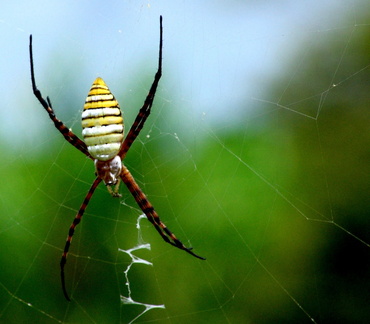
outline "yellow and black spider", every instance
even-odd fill
[[[160,35],[158,69],[148,94],[128,134],[124,140],[124,128],[122,114],[118,103],[103,80],[98,77],[94,82],[86,99],[82,116],[82,124],[84,141],[80,140],[77,136],[56,117],[49,96],[45,101],[36,85],[34,71],[32,45],[32,35],[30,35],[30,43],[29,47],[32,85],[34,94],[49,115],[55,126],[69,143],[94,161],[97,176],[87,194],[69,230],[64,249],[60,263],[62,288],[66,299],[70,300],[66,290],[64,270],[69,249],[76,226],[78,225],[97,186],[103,181],[112,197],[120,197],[119,190],[120,178],[124,182],[139,206],[164,240],[168,243],[187,252],[195,257],[204,260],[204,258],[197,255],[184,245],[166,226],[160,219],[154,208],[140,188],[129,171],[122,162],[132,144],[140,132],[150,112],[162,71],[162,49],[163,39],[162,16],[160,16]]]

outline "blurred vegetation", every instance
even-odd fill
[[[179,132],[179,142],[163,119],[170,107],[157,96],[155,107],[164,107],[159,114],[155,111],[145,127],[151,130],[149,139],[143,134],[130,151],[126,163],[168,226],[185,244],[194,246],[195,252],[208,258],[206,262],[198,261],[164,243],[148,222],[141,221],[144,240],[152,244],[152,251],[138,251],[138,255],[153,262],[155,266],[134,265],[129,275],[134,299],[151,304],[166,304],[166,310],[152,310],[142,317],[143,321],[212,323],[309,323],[312,316],[317,322],[365,323],[370,321],[369,300],[370,243],[369,197],[369,75],[368,70],[369,36],[368,28],[359,25],[349,38],[337,31],[312,45],[302,64],[301,53],[291,62],[291,66],[270,85],[270,101],[280,106],[257,101],[254,112],[241,113],[240,124],[218,132],[205,123],[199,131],[199,139],[189,138]],[[136,219],[140,212],[124,186],[122,199],[111,199],[102,185],[98,188],[75,235],[66,269],[67,286],[74,300],[69,304],[64,300],[59,283],[59,260],[68,228],[94,177],[92,163],[63,141],[43,113],[42,138],[28,139],[28,143],[20,150],[2,142],[3,152],[12,152],[5,156],[2,169],[0,255],[2,265],[0,303],[2,320],[8,323],[64,321],[74,323],[94,322],[103,323],[127,322],[138,314],[140,307],[120,305],[119,294],[127,295],[123,272],[130,259],[117,248],[128,249],[137,243]],[[74,96],[70,96],[65,106],[75,106]],[[29,108],[42,110],[34,101]],[[141,103],[144,93],[133,100]]]

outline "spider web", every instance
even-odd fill
[[[0,244],[1,248],[0,297],[0,321],[8,323],[131,323],[146,322],[283,323],[370,322],[368,302],[370,260],[369,185],[369,62],[368,58],[369,6],[366,1],[327,1],[317,3],[285,1],[254,4],[232,3],[172,4],[161,2],[111,3],[103,8],[87,2],[52,4],[37,2],[21,11],[19,5],[1,5],[0,22],[3,51],[0,68],[7,81],[1,89],[3,104],[1,191]],[[74,236],[66,267],[66,284],[73,301],[64,300],[60,285],[59,262],[68,229],[94,178],[93,163],[63,140],[31,93],[28,54],[28,35],[33,34],[36,81],[44,96],[49,95],[59,118],[80,135],[80,112],[91,83],[98,76],[102,76],[123,107],[127,131],[141,106],[153,79],[157,64],[160,14],[164,17],[164,58],[163,74],[150,118],[127,155],[125,163],[167,226],[188,246],[208,261],[198,260],[165,243],[144,216],[123,184],[120,199],[111,198],[102,184],[98,187]]]

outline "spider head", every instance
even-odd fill
[[[113,158],[113,159],[106,161],[101,161],[97,159],[96,158],[94,162],[96,170],[96,174],[102,179],[106,186],[111,186],[117,184],[122,168],[122,164],[121,159],[118,155]]]

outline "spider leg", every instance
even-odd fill
[[[71,226],[70,227],[63,253],[61,259],[60,263],[61,273],[61,279],[62,287],[65,298],[69,301],[70,301],[70,299],[66,290],[65,283],[65,278],[64,269],[67,259],[68,252],[70,247],[75,228],[80,222],[82,217],[89,202],[96,188],[99,184],[101,180],[98,176],[94,181],[87,194],[74,220]]]
[[[191,251],[192,248],[185,247],[183,243],[172,233],[160,219],[154,208],[149,201],[138,185],[129,171],[123,164],[122,169],[121,178],[135,199],[137,203],[149,220],[154,226],[158,232],[162,237],[164,241],[182,250],[183,250],[197,258],[204,260],[206,259],[200,256],[199,256]]]
[[[33,92],[36,97],[41,104],[48,113],[50,118],[53,122],[55,126],[69,143],[71,144],[87,156],[92,159],[88,151],[85,143],[81,140],[69,129],[63,124],[63,122],[56,118],[50,99],[47,96],[46,100],[43,98],[41,93],[38,89],[36,85],[35,77],[34,72],[33,55],[32,44],[32,35],[30,35],[30,41],[29,48],[30,58],[31,76]]]
[[[163,39],[162,16],[160,16],[160,37],[159,52],[158,69],[155,75],[154,80],[147,96],[142,107],[141,108],[122,145],[119,153],[118,154],[121,158],[123,160],[127,152],[134,141],[140,132],[143,127],[146,120],[150,114],[153,102],[156,92],[158,84],[162,74],[162,55]]]

